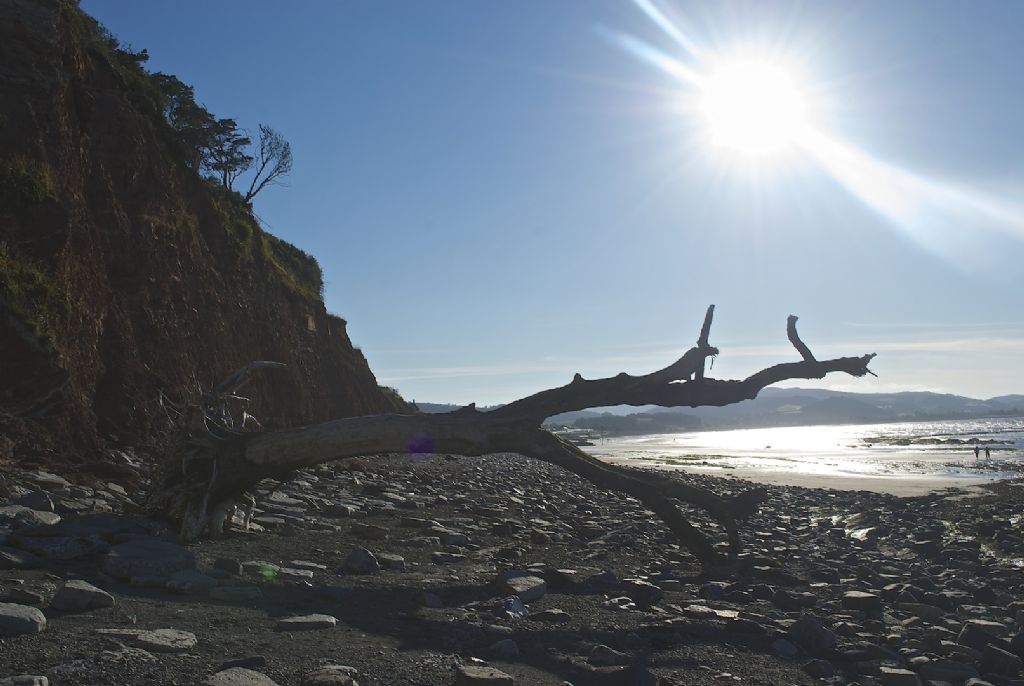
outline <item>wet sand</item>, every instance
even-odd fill
[[[794,486],[808,488],[823,488],[846,491],[867,491],[904,497],[918,496],[949,489],[966,489],[997,481],[998,477],[904,474],[887,474],[869,475],[834,472],[828,474],[788,471],[742,466],[727,468],[702,464],[685,464],[671,463],[654,458],[620,457],[599,453],[599,458],[610,463],[639,467],[657,468],[727,478],[736,478],[769,485]]]

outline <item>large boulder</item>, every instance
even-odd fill
[[[69,612],[76,612],[100,608],[112,607],[116,601],[112,595],[82,580],[69,580],[57,591],[49,606],[54,609]]]

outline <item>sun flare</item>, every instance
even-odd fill
[[[805,99],[790,74],[779,66],[763,61],[741,61],[724,64],[715,69],[701,82],[700,108],[708,127],[712,144],[747,157],[762,157],[791,149],[808,130]]]

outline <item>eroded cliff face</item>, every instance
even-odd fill
[[[162,417],[156,401],[161,392],[173,399],[185,398],[254,359],[286,362],[286,370],[262,372],[246,393],[253,398],[252,411],[270,429],[398,409],[402,402],[381,391],[363,355],[351,345],[343,319],[328,314],[319,297],[319,269],[303,253],[262,232],[247,210],[190,171],[177,154],[172,135],[136,73],[120,64],[75,4],[58,0],[0,0],[0,414],[0,457],[29,459],[44,450],[58,462],[93,461],[104,445],[146,442]]]

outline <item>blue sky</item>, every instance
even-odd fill
[[[1024,391],[1024,135],[1024,2],[652,2],[653,7],[698,49],[689,52],[636,1],[616,0],[277,3],[268,1],[139,3],[122,0],[83,0],[82,6],[125,42],[151,52],[150,68],[179,75],[210,110],[251,130],[266,122],[292,143],[296,165],[286,188],[268,188],[254,207],[272,231],[318,257],[325,273],[327,309],[344,316],[380,381],[419,401],[497,403],[565,382],[578,370],[587,378],[662,368],[694,342],[707,303],[718,305],[711,341],[722,350],[711,375],[732,378],[796,356],[785,340],[785,316],[800,314],[802,335],[819,357],[877,352],[876,379],[829,378],[824,386],[860,391],[933,390],[983,397]],[[653,65],[627,43],[703,74],[741,54],[786,67],[798,83],[824,144],[750,162],[712,144],[698,113],[702,90]]]

